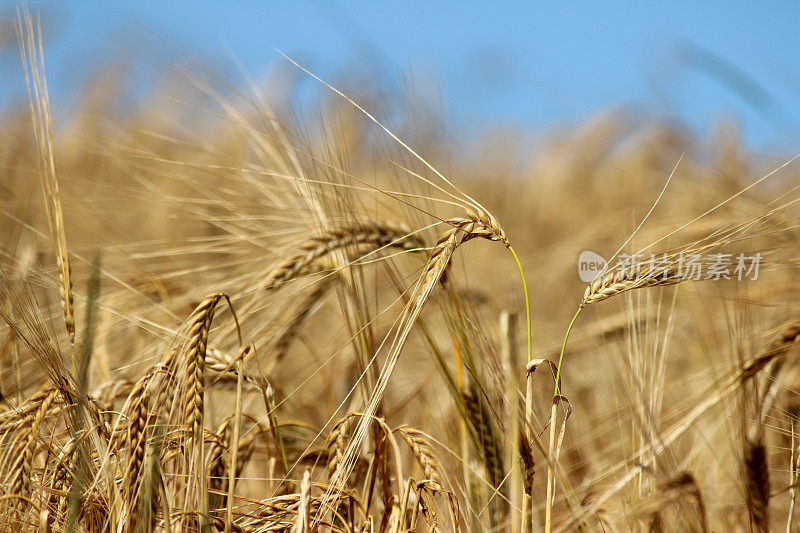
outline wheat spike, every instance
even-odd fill
[[[655,266],[648,263],[644,263],[632,267],[613,270],[596,279],[588,285],[585,291],[581,306],[587,305],[598,302],[628,291],[640,288],[673,285],[686,280],[681,275],[677,262],[666,266]]]
[[[184,394],[184,421],[191,429],[194,438],[201,438],[202,434],[204,402],[204,371],[208,337],[214,315],[215,308],[219,301],[227,296],[221,292],[207,298],[200,303],[193,313],[194,317],[190,324],[188,334],[188,345],[185,358],[186,364],[185,374],[186,378]]]
[[[770,488],[769,471],[765,446],[757,441],[747,441],[744,457],[744,465],[746,481],[747,507],[753,524],[759,532],[769,532],[769,497]]]
[[[328,480],[332,478],[338,466],[343,460],[346,448],[348,431],[350,423],[351,415],[347,415],[338,421],[332,428],[326,441]]]
[[[125,491],[129,507],[129,527],[134,528],[140,480],[143,473],[147,443],[148,407],[148,398],[147,389],[143,388],[134,403],[129,417],[126,441],[128,445],[128,461],[125,478]]]
[[[21,430],[20,439],[24,439],[24,443],[17,467],[12,475],[11,488],[11,494],[17,494],[27,498],[30,494],[30,484],[33,461],[37,447],[39,436],[39,431],[50,408],[60,392],[57,388],[52,388],[38,399],[38,405],[34,411],[27,414],[20,424]]]
[[[524,490],[528,497],[532,495],[535,472],[535,462],[533,457],[533,453],[531,445],[524,433],[521,433],[519,440],[519,448]]]
[[[431,489],[443,491],[442,479],[439,466],[436,460],[434,451],[428,440],[427,435],[420,431],[412,428],[402,427],[397,429],[410,448],[413,454],[423,471],[425,478],[432,483]]]
[[[398,224],[375,222],[367,224],[358,224],[328,231],[299,245],[298,250],[271,270],[264,283],[264,289],[269,291],[277,289],[289,281],[307,272],[312,265],[321,258],[328,255],[337,250],[350,247],[369,244],[381,248],[390,246],[406,250],[412,250],[424,247],[422,242],[406,228]]]
[[[481,456],[492,484],[496,488],[500,486],[505,476],[505,469],[502,454],[502,444],[499,439],[491,413],[481,393],[473,383],[468,391],[463,393],[467,415],[477,435]]]
[[[74,453],[78,443],[77,438],[73,438],[68,441],[59,454],[58,461],[53,473],[51,481],[51,487],[53,491],[48,501],[48,509],[56,516],[61,516],[59,509],[62,503],[65,503],[67,498],[62,497],[60,494],[66,491],[68,478],[72,472],[72,464],[74,460]]]

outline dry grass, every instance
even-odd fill
[[[323,82],[320,120],[294,120],[287,103],[256,84],[246,91],[196,69],[192,84],[175,83],[159,89],[143,107],[119,112],[116,93],[88,85],[85,102],[54,128],[36,23],[23,12],[17,25],[32,105],[4,111],[0,143],[0,530],[65,532],[468,531],[792,531],[800,467],[798,378],[800,236],[796,161],[752,153],[737,143],[730,127],[708,143],[661,123],[618,114],[598,116],[571,130],[542,136],[535,151],[498,132],[466,150],[445,144],[432,112],[395,113],[389,97],[379,117],[367,93],[353,99]],[[681,275],[681,254],[700,254],[706,270],[718,254],[762,254],[758,279],[687,280]],[[586,286],[576,274],[578,256],[584,251],[654,254],[663,261],[629,268],[614,266]],[[510,164],[520,153],[532,154],[523,166]]]

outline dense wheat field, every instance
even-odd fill
[[[124,83],[111,71],[88,83],[80,107],[55,116],[50,107],[39,28],[24,12],[16,24],[31,104],[6,110],[0,122],[0,531],[158,532],[645,531],[792,531],[800,468],[800,349],[800,225],[800,167],[789,154],[753,154],[737,140],[735,128],[722,125],[712,139],[698,139],[674,125],[615,112],[592,117],[579,126],[542,135],[530,147],[512,132],[483,135],[476,150],[454,149],[433,113],[416,100],[340,91],[288,59],[284,66],[319,88],[319,107],[297,110],[269,83],[233,84],[190,60],[139,107],[116,107]],[[588,249],[608,260],[607,271],[580,279],[579,256]]]

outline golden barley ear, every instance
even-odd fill
[[[430,443],[426,434],[416,429],[406,427],[402,427],[397,429],[410,448],[415,458],[422,469],[425,479],[431,483],[433,490],[443,491],[441,470],[436,458],[436,455]]]
[[[388,247],[393,247],[408,251],[424,248],[424,243],[404,225],[387,222],[373,221],[368,223],[357,224],[329,230],[318,236],[297,245],[297,251],[274,267],[269,273],[264,283],[264,290],[271,291],[276,290],[286,283],[308,272],[311,267],[321,259],[338,250],[368,245],[378,250]]]
[[[326,440],[327,462],[326,466],[329,480],[333,477],[340,463],[343,461],[346,449],[349,425],[353,414],[348,414],[337,422],[332,428]]]
[[[31,491],[31,478],[34,458],[38,447],[40,437],[39,432],[51,407],[61,392],[58,388],[52,387],[42,394],[33,399],[32,405],[37,407],[20,421],[20,427],[21,431],[17,438],[22,442],[21,452],[17,459],[16,467],[12,472],[10,486],[10,493],[21,496],[18,502],[23,509],[27,507],[26,499],[30,497]]]
[[[192,437],[196,439],[202,438],[203,418],[204,413],[205,367],[208,338],[217,304],[223,299],[229,300],[227,295],[223,293],[216,293],[203,300],[194,311],[188,330],[188,338],[185,357],[185,365],[184,400],[183,407],[184,421],[191,430]]]
[[[622,268],[610,271],[596,279],[588,285],[585,291],[581,306],[589,305],[638,288],[654,287],[674,285],[686,281],[680,275],[678,262],[664,266],[654,266],[649,263],[645,263],[627,268]]]
[[[136,530],[140,519],[139,512],[139,498],[142,488],[142,481],[144,477],[145,461],[149,432],[148,421],[149,417],[148,404],[149,397],[147,389],[143,388],[135,399],[129,417],[126,439],[128,446],[128,461],[124,479],[124,493],[128,507],[128,530]]]

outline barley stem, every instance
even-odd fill
[[[528,291],[523,269],[516,253],[512,246],[509,245],[508,248],[512,255],[518,268],[523,288],[526,312],[526,328],[528,361],[532,360],[532,331],[531,318],[530,303]]]
[[[554,481],[555,460],[556,423],[558,403],[555,398],[561,393],[560,386],[560,379],[561,369],[568,339],[571,331],[578,317],[584,306],[580,305],[571,321],[566,332],[562,345],[557,365],[555,378],[554,395],[551,411],[550,424],[550,433],[548,457],[548,469],[547,488],[545,518],[545,533],[551,532],[552,509],[554,493]]]

